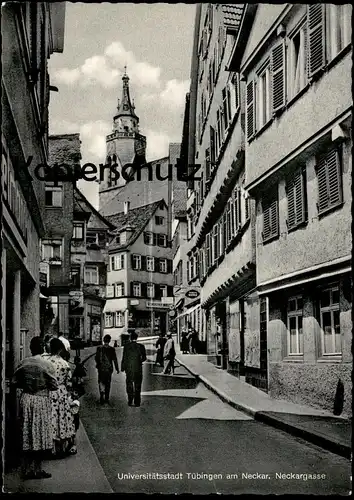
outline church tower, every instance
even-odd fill
[[[136,166],[146,163],[145,153],[146,149],[146,137],[139,133],[139,118],[135,112],[135,105],[131,101],[129,89],[129,78],[125,71],[122,80],[123,84],[122,93],[122,98],[118,102],[117,110],[113,118],[113,126],[112,133],[106,136],[106,163],[117,164],[117,171],[121,172],[122,167],[128,164]],[[115,174],[111,173],[109,169],[105,169],[104,174],[104,179],[101,181],[99,191],[100,202],[107,198],[111,198],[115,189],[124,186],[127,181],[120,175],[119,179],[114,179]]]

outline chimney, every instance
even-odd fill
[[[130,205],[130,202],[129,201],[125,201],[124,204],[124,214],[128,214],[129,209]]]

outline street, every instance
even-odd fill
[[[97,375],[92,357],[87,363],[88,373],[85,396],[81,399],[81,419],[100,463],[114,492],[123,493],[208,494],[212,493],[229,494],[347,494],[350,490],[350,462],[336,455],[256,421],[223,402],[181,367],[177,367],[175,376],[160,375],[150,360],[145,363],[141,408],[128,407],[125,389],[125,374],[113,374],[110,405],[100,406],[98,399]],[[147,346],[148,359],[155,352]],[[122,349],[117,349],[120,364]]]

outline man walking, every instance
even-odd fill
[[[141,402],[141,388],[143,375],[142,364],[146,359],[146,352],[144,344],[137,343],[138,336],[136,332],[132,332],[130,336],[130,342],[124,346],[121,368],[121,371],[126,373],[126,388],[128,399],[128,405],[132,406],[134,400],[135,407],[139,407]]]
[[[98,347],[95,355],[96,367],[98,371],[98,379],[100,395],[100,403],[104,405],[104,402],[109,403],[109,398],[111,385],[111,381],[113,370],[113,364],[115,368],[117,373],[119,373],[118,363],[115,349],[109,345],[111,339],[111,335],[105,335],[103,338],[104,345]]]

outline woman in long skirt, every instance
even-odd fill
[[[24,359],[15,372],[12,382],[18,389],[22,389],[22,394],[20,400],[22,431],[22,447],[24,454],[23,473],[24,479],[32,479],[48,478],[52,475],[42,470],[42,459],[45,454],[53,448],[53,440],[51,422],[51,406],[50,393],[58,389],[58,385],[56,379],[53,369],[50,363],[41,356],[44,351],[44,347],[41,338],[37,336],[31,339],[30,347],[32,356]]]
[[[71,372],[69,364],[61,356],[61,350],[64,348],[62,342],[57,338],[53,338],[50,343],[51,351],[51,356],[47,359],[53,364],[58,384],[58,390],[51,392],[52,416],[52,428],[54,444],[54,456],[61,457],[69,453],[75,440],[75,429],[74,418],[71,407],[71,400],[69,390],[71,387]]]

